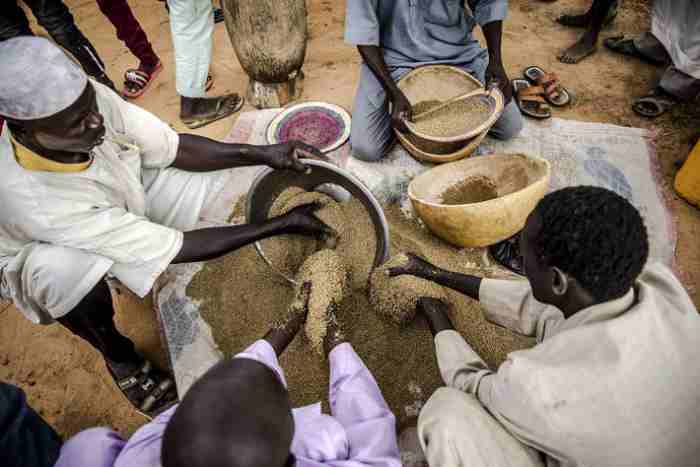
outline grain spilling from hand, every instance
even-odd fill
[[[378,313],[399,324],[405,324],[410,322],[415,318],[417,304],[420,298],[434,298],[447,303],[447,297],[441,286],[427,280],[408,275],[392,277],[386,274],[388,269],[404,265],[409,260],[405,254],[398,254],[385,263],[382,267],[375,269],[371,276],[369,296],[371,304]]]
[[[341,305],[347,289],[347,273],[342,260],[334,250],[324,249],[312,255],[304,261],[296,277],[297,284],[295,291],[296,297],[300,295],[304,283],[310,283],[311,287],[308,305],[308,314],[305,329],[305,333],[313,349],[319,354],[323,354],[323,342],[327,332],[329,307],[333,304]]]

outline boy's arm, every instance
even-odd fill
[[[437,300],[429,298],[423,298],[418,303],[418,309],[425,317],[433,334],[438,364],[444,383],[448,386],[469,393],[476,394],[480,379],[492,372],[477,353],[472,349],[464,339],[454,328],[448,314],[448,305]]]
[[[553,320],[563,319],[563,315],[555,308],[541,303],[534,299],[530,286],[526,281],[520,281],[485,279],[475,276],[453,272],[442,269],[415,255],[408,253],[408,263],[401,266],[391,268],[386,272],[391,276],[397,276],[405,274],[429,280],[464,294],[478,301],[483,305],[485,317],[496,324],[506,327],[520,334],[528,336],[537,336],[540,341],[543,337],[548,326]]]

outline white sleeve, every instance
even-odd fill
[[[110,272],[135,293],[142,297],[148,292],[159,275],[165,270],[182,248],[183,234],[176,230],[152,222],[145,218],[116,207],[64,214],[49,214],[42,219],[37,215],[31,226],[31,235],[35,240],[86,251],[108,258],[114,262]]]
[[[166,123],[151,113],[144,109],[125,101],[104,85],[91,80],[91,82],[96,89],[99,109],[105,119],[106,124],[110,125],[115,131],[140,148],[143,168],[162,168],[169,167],[176,158],[179,142],[179,135]]]
[[[530,286],[526,280],[510,280],[482,279],[479,291],[479,302],[484,308],[484,315],[489,321],[526,336],[535,336],[538,341],[542,340],[555,323],[564,320],[563,314],[555,307],[541,303],[534,298]]]
[[[441,375],[446,386],[476,395],[481,379],[492,372],[478,354],[474,351],[460,334],[454,330],[445,330],[438,333],[434,339],[437,360]]]

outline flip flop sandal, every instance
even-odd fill
[[[183,123],[190,129],[197,129],[232,115],[240,110],[244,104],[244,99],[236,94],[232,94],[225,96],[217,97],[217,107],[215,111],[209,114],[187,119],[182,119]],[[223,104],[230,99],[238,99],[232,107],[227,107]]]
[[[551,110],[547,102],[543,96],[544,90],[541,86],[532,86],[527,80],[521,79],[513,79],[512,83],[517,104],[523,114],[538,119],[545,119],[551,117]]]
[[[158,405],[175,387],[175,381],[167,375],[158,382],[152,363],[146,359],[141,368],[131,375],[119,380],[115,376],[111,369],[107,366],[118,387],[124,396],[134,407],[138,412],[148,419],[152,419],[178,403],[177,399]],[[146,395],[140,403],[133,401],[127,394],[127,390],[139,387]]]
[[[632,109],[639,115],[649,118],[656,118],[663,114],[673,107],[678,104],[678,101],[668,94],[661,90],[656,89],[647,95],[640,98],[636,99],[632,105]]]
[[[514,236],[490,246],[489,247],[489,252],[495,261],[514,273],[525,276],[523,264],[523,258],[521,254],[519,245],[520,231],[514,235]]]
[[[149,87],[163,68],[162,62],[159,62],[150,74],[142,69],[129,69],[125,72],[124,79],[124,87],[122,94],[124,97],[132,99],[140,97]]]
[[[656,66],[664,65],[664,63],[649,57],[641,53],[634,44],[634,39],[626,39],[624,35],[617,36],[606,38],[603,43],[606,47],[613,52],[628,56],[634,57],[641,60],[646,63]]]
[[[224,16],[223,9],[221,8],[216,8],[213,13],[214,19],[214,23],[216,24],[224,21]]]
[[[524,69],[523,74],[530,83],[537,86],[541,86],[544,90],[544,98],[552,105],[558,107],[563,107],[567,105],[571,102],[571,96],[567,89],[562,86],[558,77],[555,73],[551,72],[547,73],[541,68],[537,66],[531,66]]]

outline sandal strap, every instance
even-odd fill
[[[135,69],[130,69],[125,72],[125,84],[133,84],[142,88],[146,86],[151,79],[151,75],[141,70]]]
[[[152,365],[150,361],[146,360],[140,368],[134,373],[116,382],[121,391],[125,391],[134,387],[140,384],[143,385],[148,377],[152,369]]]
[[[145,412],[150,412],[158,401],[162,399],[170,390],[174,385],[174,381],[169,378],[164,380],[149,393],[143,401],[138,410]]]
[[[543,87],[545,95],[556,98],[560,95],[561,91],[561,87],[558,75],[553,72],[549,72],[538,76],[537,83]]]
[[[546,101],[543,96],[544,90],[541,86],[530,86],[532,87],[525,88],[518,91],[517,95],[518,99],[526,101],[530,101],[546,103]]]

